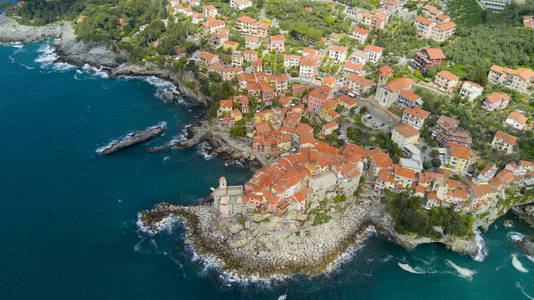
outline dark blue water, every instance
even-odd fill
[[[295,277],[282,282],[230,283],[215,269],[194,260],[193,252],[184,245],[182,225],[177,224],[153,237],[139,231],[136,225],[137,213],[162,201],[186,204],[195,203],[215,185],[219,176],[226,175],[231,184],[244,183],[252,174],[239,166],[226,166],[222,159],[207,160],[194,149],[147,154],[146,150],[152,146],[164,144],[181,134],[184,126],[193,122],[201,113],[201,108],[185,103],[174,105],[165,104],[155,96],[157,87],[144,80],[130,79],[108,79],[87,70],[49,64],[53,57],[44,53],[47,45],[34,44],[23,47],[0,46],[0,163],[0,246],[0,299],[92,299],[96,298],[169,299],[275,299],[286,294],[288,299],[492,299],[527,299],[534,296],[534,263],[518,249],[512,238],[520,234],[529,234],[528,229],[511,215],[506,217],[515,223],[512,229],[503,228],[501,219],[483,235],[488,254],[482,262],[450,252],[439,245],[424,245],[410,253],[377,235],[367,240],[364,246],[332,273],[315,278]],[[167,121],[169,130],[164,136],[107,157],[96,154],[95,149],[128,132],[162,122]],[[524,274],[512,265],[513,254],[528,272]],[[399,263],[407,264],[420,274],[409,273],[399,267]],[[451,264],[464,268],[461,275]]]

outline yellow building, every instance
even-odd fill
[[[472,154],[470,150],[466,147],[462,145],[451,144],[448,149],[447,153],[448,159],[448,164],[453,171],[460,174],[466,173],[468,168],[471,164],[471,158]]]

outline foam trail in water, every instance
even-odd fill
[[[446,259],[447,263],[453,268],[463,277],[467,279],[471,280],[473,275],[475,274],[475,271],[465,268],[463,268],[457,265],[450,260]]]
[[[286,300],[287,295],[285,294],[280,296],[276,299],[279,300]]]
[[[399,262],[398,265],[400,268],[410,273],[417,274],[424,274],[424,272],[415,270],[415,269],[408,264],[404,264]]]
[[[477,253],[474,257],[474,260],[481,262],[487,257],[488,251],[483,238],[479,229],[475,230],[475,236],[478,248]]]
[[[514,267],[516,269],[521,272],[525,273],[529,272],[528,271],[522,264],[518,259],[517,254],[512,254],[512,264]]]
[[[534,257],[529,255],[527,255],[527,258],[533,262],[534,262]]]
[[[534,300],[534,297],[531,296],[526,293],[524,288],[523,288],[519,282],[516,282],[516,287],[517,287],[521,290],[522,294],[528,298],[528,299],[533,300]]]

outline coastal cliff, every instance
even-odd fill
[[[186,96],[198,103],[205,106],[209,104],[209,99],[196,91],[190,89],[182,84],[177,76],[172,74],[167,70],[151,62],[147,62],[143,65],[132,64],[127,62],[128,57],[124,54],[111,51],[104,44],[98,43],[84,43],[78,40],[71,23],[64,21],[54,23],[43,26],[33,26],[21,25],[11,18],[0,14],[0,43],[12,43],[16,42],[27,43],[40,42],[50,40],[54,40],[52,44],[59,56],[58,62],[64,62],[78,66],[89,65],[99,68],[108,73],[111,77],[128,76],[155,76],[165,80],[169,80],[174,84],[181,95]]]
[[[53,44],[61,58],[59,60],[80,66],[87,64],[95,66],[116,67],[126,61],[126,56],[110,51],[102,44],[96,43],[88,44],[78,41],[71,23],[63,21],[43,26],[30,26],[18,24],[16,21],[6,16],[0,15],[0,42],[4,43],[15,42],[29,43],[50,40],[54,40]]]

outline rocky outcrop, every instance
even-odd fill
[[[111,142],[110,144],[97,151],[104,155],[108,155],[116,152],[124,148],[140,143],[149,139],[167,130],[167,125],[164,123],[158,125],[150,127],[144,130],[131,133],[119,140]]]
[[[534,238],[532,237],[526,237],[521,240],[518,240],[517,243],[520,248],[527,254],[530,256],[534,257]]]
[[[167,69],[161,67],[151,62],[144,62],[143,65],[127,63],[122,64],[113,69],[109,72],[111,77],[126,76],[155,76],[159,78],[171,81],[176,87],[180,94],[189,98],[195,102],[204,106],[208,106],[211,102],[209,98],[195,90],[189,88],[183,85],[177,74],[170,73]]]
[[[186,129],[186,140],[176,141],[171,144],[152,148],[148,152],[156,152],[173,149],[183,149],[190,148],[205,142],[210,146],[210,151],[219,156],[229,159],[229,160],[241,162],[251,168],[256,169],[266,164],[268,162],[262,157],[251,152],[251,141],[245,137],[243,141],[238,140],[241,138],[229,136],[228,132],[226,131],[217,130],[217,126],[210,126],[207,121],[200,121],[191,126]]]
[[[414,235],[401,234],[395,231],[394,226],[394,221],[390,215],[384,212],[382,207],[368,213],[369,220],[377,229],[380,232],[398,244],[409,250],[415,249],[418,245],[430,243],[440,243],[444,245],[449,249],[455,252],[468,254],[472,255],[476,255],[479,249],[475,236],[458,237],[458,236],[445,235],[441,238],[437,240],[426,237]]]
[[[207,205],[191,206],[186,207],[162,203],[150,210],[142,212],[140,216],[140,223],[154,233],[161,229],[161,223],[170,216],[178,217],[185,220],[188,228],[187,239],[202,258],[214,258],[224,270],[246,278],[256,277],[265,278],[278,275],[287,275],[304,274],[314,276],[322,274],[335,266],[336,260],[352,246],[357,246],[357,242],[365,238],[367,225],[364,221],[364,209],[356,205],[350,206],[342,217],[324,224],[311,227],[298,231],[274,231],[249,220],[243,222],[233,219],[220,219]]]
[[[0,42],[4,43],[15,42],[30,43],[43,40],[60,38],[70,25],[68,22],[62,22],[41,26],[27,26],[19,24],[11,18],[6,16],[0,15]]]
[[[518,216],[520,218],[526,222],[531,228],[534,228],[534,205],[526,205],[522,206],[517,206],[514,210]]]
[[[78,41],[71,23],[63,21],[42,26],[30,26],[18,24],[16,21],[6,16],[0,16],[0,42],[17,42],[28,43],[54,39],[54,47],[60,55],[60,60],[72,64],[80,66],[87,64],[97,66],[115,67],[126,61],[126,56],[121,54],[115,53],[107,49],[105,45],[97,43],[92,43],[88,44]]]

